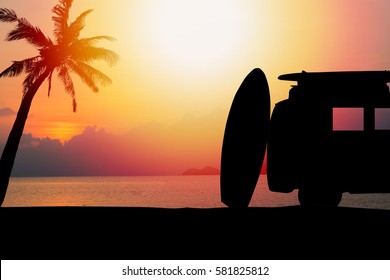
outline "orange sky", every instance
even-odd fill
[[[38,93],[34,101],[25,130],[34,137],[69,140],[75,135],[82,134],[86,126],[93,126],[115,135],[128,135],[136,131],[138,139],[144,139],[144,152],[137,156],[143,160],[150,158],[155,159],[156,154],[165,154],[159,164],[166,169],[169,165],[175,172],[181,168],[212,166],[219,167],[220,153],[225,122],[234,94],[245,76],[255,67],[261,68],[266,74],[270,87],[272,104],[287,97],[290,83],[276,79],[280,74],[303,71],[368,70],[390,70],[390,0],[305,0],[301,1],[277,0],[145,0],[79,1],[75,0],[71,12],[71,20],[87,9],[94,9],[93,13],[89,15],[82,36],[110,35],[118,40],[101,45],[117,52],[121,60],[112,68],[102,64],[94,65],[113,79],[113,84],[103,88],[96,94],[75,78],[78,104],[78,113],[72,113],[71,99],[57,81],[53,81],[52,97],[47,97],[47,83]],[[57,0],[2,0],[0,6],[12,9],[51,36],[52,32],[51,10]],[[0,79],[0,112],[7,108],[17,111],[20,102],[22,81],[24,77]],[[0,70],[6,69],[12,61],[35,55],[36,51],[24,42],[6,42],[2,40],[0,44]],[[15,116],[0,113],[0,142],[6,138]],[[0,37],[4,38],[14,25],[6,23],[0,23]]]

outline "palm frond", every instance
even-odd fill
[[[87,15],[93,11],[94,10],[90,9],[82,13],[74,22],[69,25],[69,28],[67,34],[66,34],[68,43],[78,39],[79,36],[81,31],[85,26],[85,20]]]
[[[73,62],[69,61],[67,64],[72,70],[72,71],[76,73],[86,85],[92,89],[92,91],[97,92],[99,91],[99,89],[92,78],[88,75],[79,67],[75,64]]]
[[[5,8],[0,8],[0,21],[5,22],[14,22],[18,20],[18,18],[14,10]]]
[[[114,41],[117,40],[113,37],[109,36],[95,36],[93,37],[85,38],[81,38],[76,41],[73,42],[74,47],[75,46],[84,47],[91,47],[98,43],[99,41],[104,40],[110,41]]]
[[[48,97],[50,97],[50,95],[52,84],[52,78],[53,70],[52,70],[49,75],[48,78]]]
[[[70,75],[67,67],[66,64],[62,64],[58,69],[58,76],[65,88],[65,91],[72,97],[73,111],[74,112],[76,112],[77,106],[75,95],[76,95],[74,85]]]
[[[35,61],[26,66],[26,71],[28,74],[23,83],[23,97],[38,78],[40,76],[46,71],[47,67],[45,60],[40,59]]]
[[[44,78],[48,78],[48,96],[50,96],[52,85],[52,76],[55,69],[58,71],[58,77],[64,86],[66,92],[72,97],[73,111],[75,112],[77,108],[75,87],[70,74],[72,72],[78,75],[84,83],[88,86],[95,92],[99,90],[97,85],[107,85],[112,83],[111,79],[103,73],[88,64],[99,60],[107,62],[111,67],[119,60],[119,56],[114,52],[104,48],[96,47],[96,44],[103,40],[114,41],[115,39],[109,36],[98,36],[79,39],[80,34],[84,27],[86,18],[93,10],[88,10],[79,15],[73,23],[68,24],[70,9],[74,0],[58,0],[58,4],[54,6],[52,10],[53,14],[52,19],[54,23],[54,30],[55,42],[53,43],[38,27],[34,27],[29,21],[24,18],[18,18],[15,12],[10,9],[0,8],[0,21],[5,22],[17,22],[17,26],[7,35],[6,40],[11,41],[24,39],[39,49],[40,55],[20,61],[13,61],[12,65],[0,73],[0,77],[12,77],[20,75],[22,72],[26,72],[27,76],[23,82],[23,98],[28,91],[39,87]]]
[[[100,71],[89,65],[85,63],[77,61],[73,61],[69,60],[68,62],[67,60],[67,65],[80,77],[82,81],[88,85],[94,92],[98,92],[99,88],[95,85],[98,83],[104,86],[108,85],[112,83],[112,80],[106,75]]]
[[[57,3],[57,5],[53,7],[52,11],[55,15],[52,18],[52,19],[54,23],[54,30],[53,32],[56,39],[57,44],[61,43],[62,42],[64,38],[63,39],[64,34],[66,34],[68,30],[68,25],[69,11],[72,5],[73,0],[60,0],[58,5]]]
[[[35,46],[41,48],[46,47],[50,47],[52,44],[51,40],[45,36],[41,30],[37,27],[31,26],[33,25],[24,18],[20,18],[22,19],[18,19],[18,24],[15,29],[14,29],[7,35],[6,40],[11,41],[25,39],[30,43]]]
[[[1,73],[0,72],[0,77],[13,77],[18,76],[22,73],[25,68],[24,62],[22,61],[14,61],[11,66],[10,66]]]
[[[0,78],[3,77],[12,77],[19,76],[24,70],[27,71],[27,69],[30,69],[32,64],[41,58],[38,56],[30,58],[19,61],[14,61],[11,66],[10,66],[2,72],[0,74]]]
[[[94,61],[101,60],[105,61],[106,62],[111,66],[112,66],[119,60],[119,56],[114,52],[110,50],[103,48],[94,47],[86,46],[81,46],[74,45],[69,48],[70,57],[74,60],[78,60],[82,62],[90,63]]]

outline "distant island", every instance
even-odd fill
[[[181,174],[182,175],[220,175],[220,170],[216,168],[208,166],[200,169],[196,168],[192,168],[188,169]],[[265,163],[262,165],[261,174],[266,174],[267,172],[266,164]]]
[[[201,169],[193,168],[191,168],[183,172],[182,175],[220,175],[220,170],[216,168],[208,166]]]

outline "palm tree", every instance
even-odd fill
[[[85,11],[72,23],[68,24],[69,11],[72,5],[73,0],[59,0],[58,4],[52,9],[54,26],[54,42],[42,32],[39,28],[32,25],[24,18],[19,18],[13,10],[0,7],[0,21],[4,22],[17,23],[16,27],[8,34],[6,40],[11,41],[24,39],[39,51],[39,55],[19,61],[14,61],[11,66],[0,73],[0,77],[15,77],[25,72],[27,76],[23,83],[23,97],[15,121],[11,130],[0,160],[0,206],[3,202],[5,197],[16,155],[33,98],[44,81],[48,79],[48,94],[50,96],[52,76],[55,69],[58,77],[63,84],[66,92],[73,98],[73,111],[76,112],[75,88],[70,73],[76,73],[85,84],[95,92],[99,91],[96,83],[107,85],[112,82],[110,78],[89,64],[96,60],[105,60],[111,67],[118,60],[118,56],[112,51],[104,48],[96,47],[96,43],[102,40],[115,40],[108,36],[99,36],[87,38],[79,38],[81,30],[85,27],[85,18],[92,10]]]

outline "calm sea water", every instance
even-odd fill
[[[118,206],[151,207],[180,208],[186,207],[203,208],[226,207],[220,200],[219,183],[219,176],[156,176],[134,177],[55,177],[11,178],[6,198],[3,207],[34,206]],[[296,191],[287,194],[269,192],[266,175],[261,175],[250,204],[251,207],[273,207],[299,205]],[[390,194],[351,194],[345,193],[339,206],[381,209],[390,209]]]

